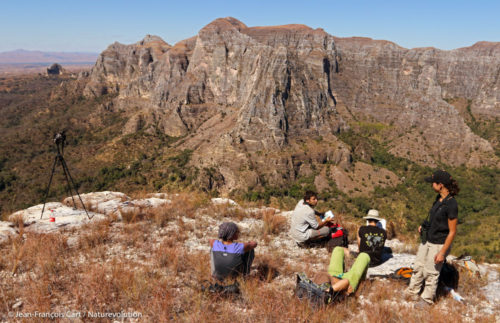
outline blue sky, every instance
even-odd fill
[[[1,0],[0,5],[0,52],[19,49],[50,51],[73,51],[100,52],[115,41],[127,44],[137,42],[147,34],[158,35],[170,44],[195,35],[205,25],[217,18],[231,16],[237,18],[248,26],[278,25],[295,23],[304,24],[314,28],[322,28],[332,35],[341,37],[360,36],[389,40],[407,48],[434,46],[443,50],[469,46],[478,41],[500,41],[500,1],[493,0],[461,1],[436,0],[432,1],[369,1],[353,0],[331,1],[263,1],[259,0],[249,1],[209,1],[162,1],[144,0],[140,1],[116,0]]]

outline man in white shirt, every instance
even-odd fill
[[[327,237],[330,233],[330,229],[327,225],[333,222],[333,218],[328,218],[322,221],[318,216],[322,214],[314,210],[314,207],[318,204],[317,193],[310,191],[306,191],[303,199],[299,201],[294,210],[292,216],[290,232],[291,237],[299,244],[317,240]]]

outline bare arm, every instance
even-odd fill
[[[333,219],[329,218],[327,219],[324,220],[324,221],[320,219],[318,219],[318,225],[317,229],[319,229],[324,226],[333,222]]]
[[[449,234],[448,235],[443,246],[436,256],[434,258],[434,262],[437,264],[443,262],[445,258],[445,255],[447,251],[450,247],[453,241],[456,234],[456,231],[458,219],[456,218],[454,219],[448,219]]]
[[[215,241],[215,239],[209,239],[209,243],[211,248],[213,248],[213,245]]]
[[[244,243],[244,252],[247,252],[256,248],[257,244],[257,242],[253,241],[249,241],[251,242]]]

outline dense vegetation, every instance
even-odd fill
[[[65,158],[80,191],[118,190],[129,193],[136,191],[175,191],[200,189],[200,180],[216,176],[214,169],[198,169],[188,166],[192,151],[175,149],[176,142],[183,138],[173,138],[154,131],[140,131],[134,134],[123,136],[122,131],[126,121],[123,113],[113,108],[111,95],[96,99],[82,98],[79,81],[54,77],[30,76],[0,80],[0,111],[4,117],[0,121],[0,212],[5,216],[16,210],[42,202],[55,154],[55,146],[52,142],[53,134],[66,128],[68,137]],[[389,169],[398,175],[403,181],[395,187],[375,187],[375,191],[367,196],[347,194],[337,189],[335,182],[330,181],[330,188],[321,194],[323,201],[319,208],[329,208],[357,219],[361,224],[361,218],[369,208],[378,208],[395,226],[400,235],[417,240],[416,228],[426,216],[435,196],[430,186],[422,180],[433,170],[387,153],[387,143],[382,140],[386,126],[378,124],[360,123],[350,131],[340,134],[339,138],[352,147],[362,144],[371,147],[370,157],[354,155],[354,161],[361,160],[372,165]],[[486,261],[500,262],[500,241],[497,233],[500,229],[499,170],[490,168],[470,169],[463,167],[451,168],[445,164],[439,166],[448,170],[459,181],[461,192],[457,198],[459,205],[459,227],[453,254],[467,253]],[[312,176],[303,177],[282,187],[263,185],[244,192],[233,192],[234,198],[253,202],[271,204],[284,208],[292,208],[306,189],[314,189],[314,175],[327,165],[316,165]],[[65,181],[59,166],[49,194],[49,200],[60,200],[66,193]],[[487,139],[498,138],[498,129],[471,118],[476,131]],[[210,187],[213,195],[217,194],[215,187]]]

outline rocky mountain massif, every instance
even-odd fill
[[[500,139],[498,95],[499,47],[498,43],[478,43],[471,47],[449,51],[426,48],[408,50],[389,42],[358,38],[338,39],[321,30],[299,25],[267,27],[248,27],[231,17],[211,22],[195,36],[172,46],[152,35],[133,45],[114,44],[101,54],[91,71],[82,71],[76,80],[70,74],[0,76],[0,208],[4,220],[13,212],[43,202],[56,150],[52,140],[57,132],[67,129],[65,157],[80,193],[110,190],[134,194],[145,192],[203,192],[209,196],[220,195],[247,202],[291,210],[306,189],[320,190],[321,210],[330,209],[359,219],[371,208],[376,208],[394,224],[401,238],[416,239],[416,229],[428,213],[435,192],[421,179],[437,167],[447,168],[461,186],[458,198],[460,223],[453,251],[456,255],[469,254],[480,260],[500,262],[500,242],[497,237],[500,229],[499,169]],[[63,194],[69,195],[60,166],[56,171],[48,197],[49,202],[59,201]]]
[[[113,44],[100,55],[88,79],[84,92],[89,99],[113,93],[117,97],[105,108],[111,111],[122,111],[128,120],[123,130],[124,135],[139,131],[160,132],[173,137],[183,137],[176,144],[176,148],[193,150],[189,165],[201,170],[202,185],[228,191],[260,185],[281,185],[301,177],[313,176],[317,189],[328,187],[332,180],[345,193],[360,185],[360,177],[369,178],[367,187],[393,185],[400,181],[395,174],[360,162],[372,158],[373,148],[363,142],[346,139],[351,131],[373,133],[371,138],[393,155],[409,159],[419,164],[433,167],[444,164],[470,167],[499,166],[497,138],[483,138],[472,130],[470,122],[496,125],[500,114],[500,44],[481,42],[471,47],[447,51],[430,48],[404,49],[391,42],[359,38],[335,38],[322,30],[300,25],[265,27],[248,27],[234,18],[222,18],[209,23],[195,36],[171,46],[158,37],[150,36],[133,45]]]

